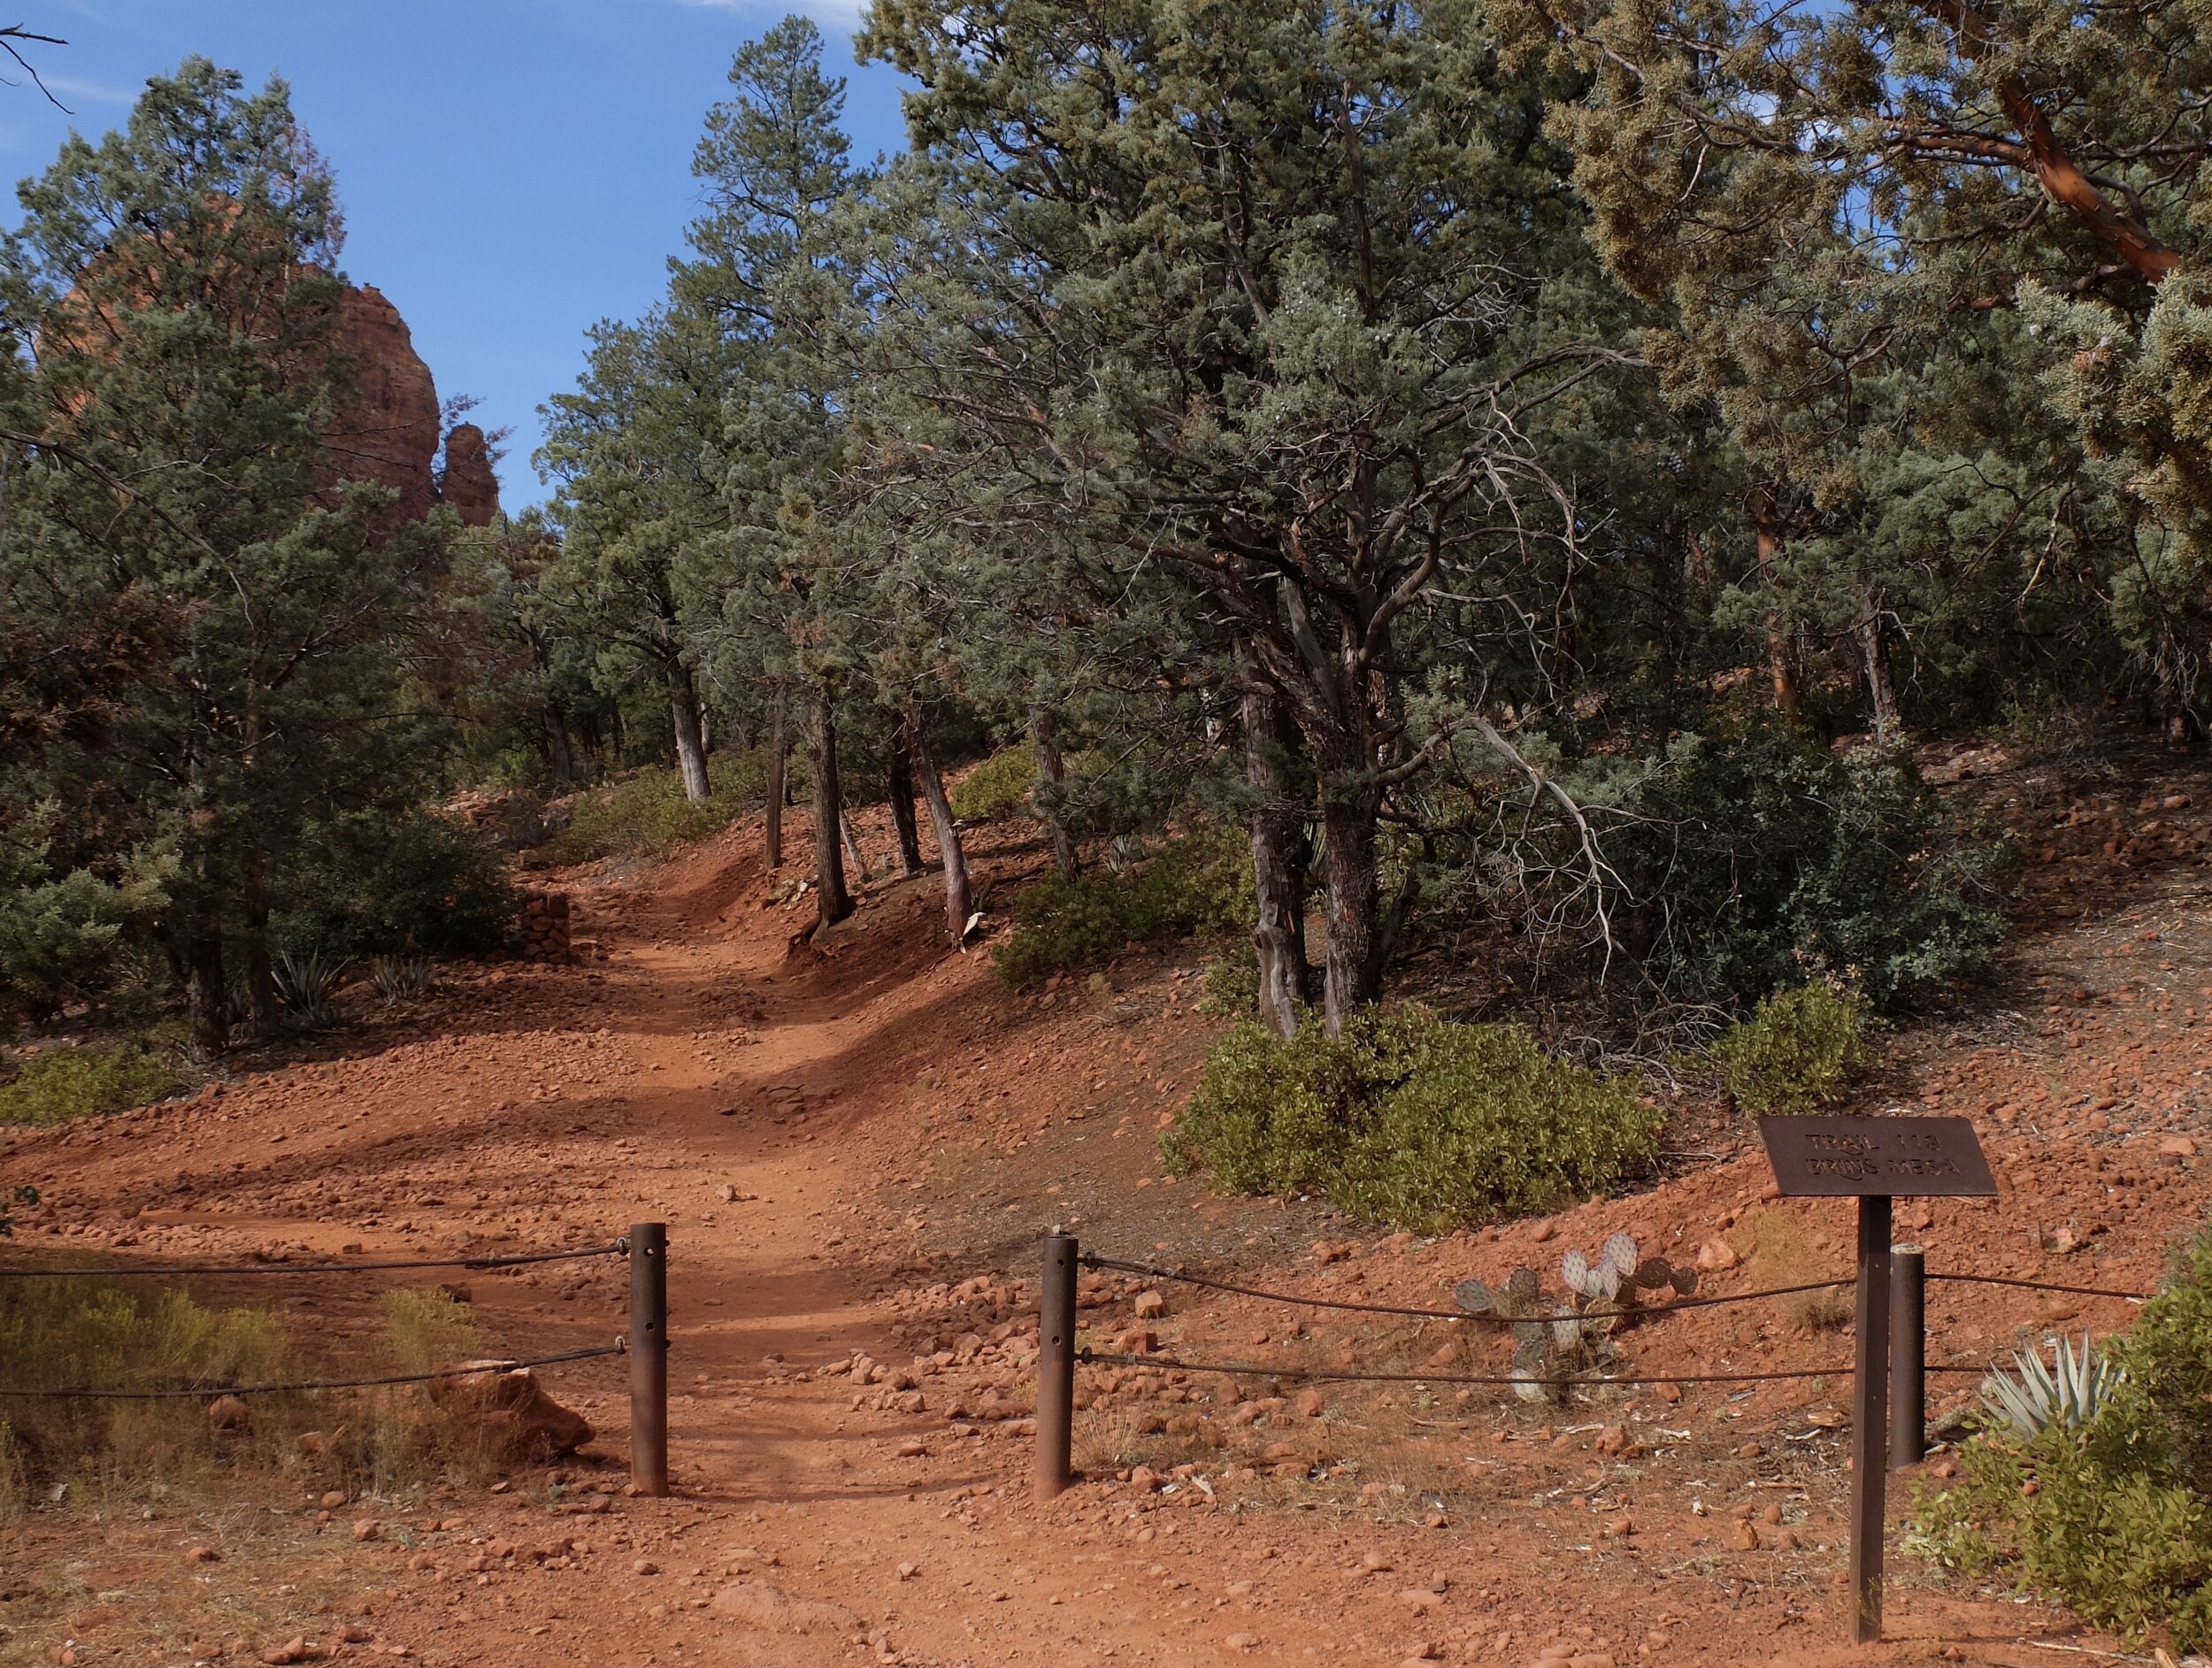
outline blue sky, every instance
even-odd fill
[[[121,123],[144,80],[200,51],[257,84],[274,72],[290,81],[296,111],[336,173],[349,230],[343,262],[350,278],[379,287],[402,311],[443,396],[474,394],[486,427],[513,427],[502,480],[510,511],[543,496],[528,459],[538,436],[537,404],[575,380],[585,327],[602,317],[633,317],[655,303],[697,197],[689,159],[706,108],[724,95],[734,49],[794,6],[739,0],[26,0],[4,19],[68,39],[68,47],[34,49],[42,74],[73,116],[54,110],[29,86],[0,88],[0,165],[10,182],[45,168],[71,127],[93,135]],[[853,67],[849,45],[858,7],[818,0],[805,7],[824,27],[830,68],[849,75],[849,124],[861,158],[902,143],[896,78],[882,66]]]

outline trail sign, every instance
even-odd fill
[[[1799,1196],[1993,1196],[1995,1184],[1970,1120],[1953,1117],[1765,1117],[1757,1121],[1781,1193]]]
[[[1992,1196],[1995,1182],[1970,1121],[1962,1118],[1765,1116],[1757,1122],[1781,1194],[1797,1196],[1850,1196],[1858,1198],[1857,1250],[1849,1584],[1855,1598],[1854,1638],[1860,1644],[1878,1640],[1882,1628],[1886,1473],[1890,1454],[1888,1380],[1892,1320],[1892,1201],[1894,1196]]]

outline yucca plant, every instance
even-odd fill
[[[296,1022],[311,1028],[326,1026],[336,1018],[334,998],[350,960],[320,947],[280,949],[274,960],[273,978],[280,1001]]]
[[[418,955],[383,955],[376,957],[372,968],[371,983],[377,995],[388,1003],[426,993],[434,982],[429,958]]]
[[[1992,1418],[2030,1441],[2048,1428],[2078,1429],[2093,1420],[2123,1376],[2117,1364],[2094,1351],[2085,1334],[2078,1354],[2066,1339],[2054,1341],[2051,1366],[2047,1367],[2038,1353],[2016,1353],[2016,1373],[1993,1371],[1984,1379],[1979,1397]]]

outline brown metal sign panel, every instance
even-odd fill
[[[1779,1189],[1786,1196],[1988,1196],[1996,1195],[1996,1186],[1970,1119],[1957,1117],[1762,1116],[1757,1121]]]

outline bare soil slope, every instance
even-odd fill
[[[1154,1141],[1222,1023],[1202,1014],[1195,954],[1131,955],[1103,978],[1010,998],[979,955],[943,948],[932,878],[877,884],[853,920],[795,955],[806,903],[772,904],[753,835],[737,832],[664,866],[564,877],[604,963],[449,971],[442,991],[278,1069],[250,1069],[186,1103],[9,1139],[9,1169],[46,1194],[11,1256],[97,1252],[112,1260],[481,1251],[592,1244],[645,1218],[671,1224],[676,1498],[621,1495],[626,1417],[618,1359],[552,1370],[548,1385],[605,1433],[576,1464],[322,1513],[306,1493],[231,1503],[81,1501],[0,1531],[0,1663],[300,1659],[381,1653],[441,1664],[1217,1663],[2054,1664],[2062,1649],[2113,1650],[2065,1618],[1892,1562],[1891,1645],[1843,1648],[1844,1380],[1633,1391],[1558,1410],[1438,1384],[1273,1395],[1268,1381],[1087,1368],[1077,1455],[1094,1478],[1046,1507],[1028,1498],[1035,1243],[1056,1222],[1109,1255],[1199,1266],[1297,1291],[1418,1304],[1628,1227],[1648,1250],[1707,1262],[1714,1291],[1772,1284],[1778,1265],[1840,1272],[1850,1230],[1842,1209],[1777,1204],[1741,1130],[1686,1108],[1662,1180],[1552,1218],[1428,1241],[1356,1233],[1314,1206],[1227,1200],[1160,1175]],[[2032,778],[1999,778],[1993,803],[2030,836],[2042,911],[1999,996],[1906,1042],[1869,1103],[1972,1113],[1985,1130],[2004,1197],[1907,1211],[1934,1265],[2141,1289],[2200,1218],[2208,1182],[2192,1143],[2208,1141],[2200,1038],[2212,1008],[2212,918],[2202,885],[2202,784],[2168,780],[2109,805]],[[1442,1324],[1279,1308],[1167,1286],[1165,1316],[1138,1320],[1138,1280],[1086,1276],[1086,1318],[1102,1347],[1140,1325],[1192,1358],[1483,1373],[1510,1344]],[[1767,1303],[1668,1318],[1623,1341],[1647,1372],[1745,1372],[1848,1362],[1848,1333]],[[486,1334],[518,1356],[605,1341],[624,1326],[626,1272],[611,1259],[468,1278]],[[2124,1325],[2125,1303],[1949,1286],[1931,1300],[1938,1360],[1977,1367],[2050,1334]],[[378,1285],[306,1278],[209,1282],[209,1297],[275,1302],[334,1363],[366,1331]],[[976,856],[1000,906],[1041,853],[994,829]]]

